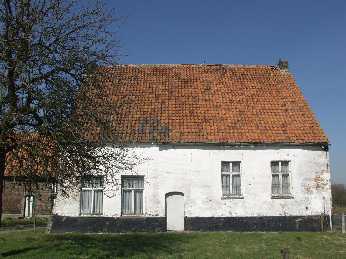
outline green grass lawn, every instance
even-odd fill
[[[346,236],[339,233],[256,233],[214,232],[173,233],[133,234],[96,234],[92,235],[74,234],[49,234],[42,230],[36,232],[25,230],[20,231],[6,231],[0,232],[0,257],[7,258],[105,258],[113,257],[120,258],[239,258],[281,258],[280,252],[281,248],[289,248],[290,258],[346,258]]]
[[[33,225],[35,220],[35,224],[38,226],[47,226],[48,220],[48,218],[46,217],[37,217],[34,221],[34,218],[11,218],[10,217],[2,219],[1,224],[4,227],[11,227],[22,226]]]

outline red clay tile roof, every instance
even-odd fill
[[[257,65],[177,65],[122,65],[106,68],[107,73],[112,75],[111,80],[105,84],[112,100],[116,102],[122,99],[127,100],[111,121],[113,127],[115,127],[120,140],[127,143],[275,143],[290,143],[294,144],[329,143],[327,138],[304,98],[292,75],[288,72],[273,66]]]
[[[53,177],[52,168],[56,168],[57,159],[53,159],[57,156],[54,151],[54,143],[52,140],[37,133],[17,133],[15,138],[16,138],[17,147],[11,152],[6,154],[6,166],[4,176],[14,176],[18,177],[22,176],[26,176],[34,174],[38,176],[43,176],[48,173]]]

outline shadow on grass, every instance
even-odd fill
[[[63,254],[65,250],[69,249],[69,255],[93,255],[103,257],[121,257],[144,256],[152,257],[153,256],[176,255],[183,252],[183,244],[184,244],[194,238],[193,235],[185,234],[164,233],[160,234],[145,234],[123,234],[91,235],[72,234],[58,235],[50,235],[49,239],[56,244],[54,248],[58,254],[60,250]]]
[[[19,256],[18,255],[34,250],[42,248],[38,246],[32,246],[34,247],[29,247],[18,249],[11,250],[6,252],[0,253],[0,257]]]

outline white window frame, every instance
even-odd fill
[[[225,198],[243,198],[242,191],[242,165],[241,161],[228,161],[222,160],[220,164],[221,164],[221,185],[222,197]],[[228,195],[223,193],[222,184],[222,176],[225,176],[223,175],[228,175],[230,179],[229,189],[229,193]],[[233,177],[231,177],[235,175],[239,175],[240,179],[240,193],[238,194],[233,194]],[[226,172],[222,171],[222,163],[229,163],[230,168],[230,172]],[[233,172],[233,163],[239,163],[239,172]]]
[[[291,180],[291,169],[290,171],[291,165],[291,161],[289,160],[273,160],[270,162],[271,180],[271,192],[272,198],[293,198],[291,192],[291,185],[292,187]],[[272,189],[273,179],[273,175],[279,175],[279,181],[280,189],[280,193],[273,193]],[[284,174],[288,174],[289,185],[288,189],[288,193],[283,194],[283,188],[282,175]],[[279,171],[274,173],[272,170],[272,163],[274,162],[278,162],[279,164]],[[288,164],[288,169],[286,172],[282,172],[282,162],[287,162]]]
[[[103,194],[104,189],[104,185],[103,183],[103,187],[82,187],[81,185],[80,198],[80,215],[85,216],[96,216],[103,215],[103,202],[104,192]],[[83,213],[82,210],[82,191],[91,191],[91,213]],[[94,213],[94,193],[95,191],[99,191],[101,190],[102,192],[102,212],[100,213]],[[104,177],[102,176],[93,176],[96,177]]]
[[[121,216],[135,216],[133,217],[143,216],[144,214],[144,176],[142,175],[124,175],[122,176],[121,177]],[[123,213],[123,190],[131,191],[131,196],[132,200],[131,204],[132,206],[131,211],[133,211],[133,213],[127,214]],[[133,188],[127,188],[129,187],[124,188],[123,185],[123,179],[128,179],[130,178],[134,179],[138,178],[142,178],[143,180],[143,188],[137,188],[139,187]],[[135,199],[135,195],[134,195],[136,190],[141,190],[142,192],[142,213],[140,214],[136,214],[134,213]]]

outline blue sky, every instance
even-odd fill
[[[303,92],[329,138],[331,143],[331,162],[333,182],[341,182],[346,184],[346,0],[317,0],[313,1],[305,0],[263,0],[259,1],[241,0],[170,0],[158,0],[154,1],[146,0],[119,0],[107,2],[111,7],[115,8],[117,15],[127,18],[116,28],[121,46],[121,63],[201,63],[250,64],[276,64],[279,58],[288,59],[290,68]]]

